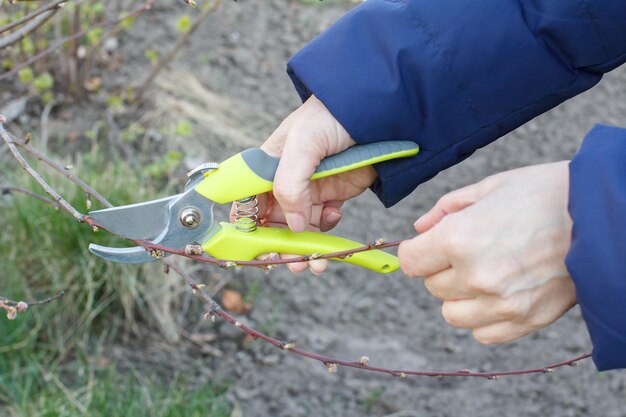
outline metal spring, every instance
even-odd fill
[[[246,233],[257,231],[258,215],[258,202],[256,195],[239,200],[235,201],[235,223],[234,223],[236,230]]]

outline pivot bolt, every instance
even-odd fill
[[[187,229],[196,229],[200,225],[201,221],[201,215],[198,209],[194,207],[187,207],[182,209],[179,215],[179,220],[182,226]]]

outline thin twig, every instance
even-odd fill
[[[50,195],[56,203],[68,212],[79,222],[83,222],[85,216],[77,210],[50,186],[28,163],[19,152],[12,139],[10,138],[3,125],[6,119],[3,115],[0,115],[0,135],[7,145],[10,151],[16,160],[23,169],[42,186],[46,193]]]
[[[0,34],[13,29],[25,23],[46,12],[57,9],[61,8],[68,0],[57,0],[34,11],[0,28]]]
[[[60,292],[53,296],[45,298],[45,299],[32,301],[26,302],[30,305],[28,306],[37,305],[44,305],[61,298],[65,295],[65,291],[60,291]]]
[[[10,70],[0,76],[0,81],[11,77],[18,73],[22,69],[43,58],[67,43],[84,36],[87,32],[97,28],[110,28],[116,26],[127,19],[136,17],[150,9],[157,0],[147,0],[138,8],[133,11],[119,18],[112,22],[103,22],[92,25],[88,28],[83,29],[58,41],[46,49],[14,67]]]
[[[43,196],[21,187],[6,185],[0,185],[0,194],[20,193],[36,199],[42,202],[53,206],[58,209],[59,207],[58,203],[53,200]]]
[[[58,8],[50,10],[34,18],[23,26],[17,30],[0,39],[0,49],[3,49],[19,41],[37,29],[54,16],[59,9]]]
[[[50,158],[40,151],[34,148],[27,142],[14,136],[9,134],[9,136],[13,142],[13,143],[26,151],[43,163],[49,166],[75,184],[79,186],[82,190],[91,195],[105,206],[108,207],[112,207],[112,204],[103,196],[100,193],[76,176],[64,166],[54,161]]]
[[[208,310],[206,317],[213,319],[219,317],[228,323],[240,329],[254,339],[260,339],[279,349],[323,363],[331,373],[337,372],[339,366],[354,368],[366,371],[387,374],[403,378],[409,376],[448,377],[476,377],[494,379],[505,376],[545,373],[552,373],[555,369],[568,366],[575,366],[580,361],[590,357],[592,353],[587,353],[559,362],[536,368],[489,372],[476,372],[465,369],[454,371],[428,371],[395,369],[371,366],[366,356],[354,361],[341,360],[311,352],[298,348],[294,342],[282,341],[271,337],[239,321],[225,311],[207,292],[204,285],[197,282],[181,268],[168,260],[163,260],[167,266],[180,275],[196,295],[204,301]],[[26,171],[48,192],[49,185],[28,164],[21,155],[2,125],[4,117],[0,116],[0,132],[15,158]],[[231,266],[228,261],[216,259],[206,261],[204,257],[190,256],[170,248],[165,248],[145,242],[137,241],[149,250],[161,250],[198,260],[209,262],[225,267]],[[385,243],[381,241],[377,241],[369,245],[349,251],[345,251],[325,255],[331,257],[346,256],[352,253],[386,247],[397,246],[399,241]],[[93,227],[101,227],[93,219],[79,213],[77,220],[86,222]],[[278,263],[287,263],[294,260],[272,260],[247,263],[256,266],[261,265],[265,262]],[[72,214],[78,211],[68,203],[60,207]],[[300,261],[313,258],[309,256],[300,258]],[[315,260],[323,257],[316,255]],[[71,179],[75,184],[77,179]]]

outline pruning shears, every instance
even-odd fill
[[[255,196],[273,190],[273,181],[280,158],[272,157],[259,148],[250,148],[229,158],[220,164],[212,163],[203,164],[188,174],[189,179],[183,193],[160,199],[90,212],[89,216],[99,225],[110,232],[127,239],[147,241],[176,250],[183,250],[189,245],[201,245],[205,254],[219,259],[249,261],[265,253],[286,253],[302,255],[335,253],[364,246],[356,242],[328,234],[308,231],[297,233],[285,228],[256,227],[257,211]],[[354,146],[342,152],[323,159],[310,179],[315,180],[388,160],[416,155],[420,148],[412,141],[388,141]],[[91,244],[88,249],[96,255],[111,261],[123,263],[140,263],[154,261],[155,257],[143,247],[117,248]],[[398,269],[397,257],[379,250],[372,250],[336,260],[358,265],[380,273],[388,273]],[[224,204],[237,203],[237,220],[234,224],[227,222],[215,222],[213,215],[214,204]]]

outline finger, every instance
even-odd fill
[[[319,163],[325,156],[324,152],[320,146],[310,145],[315,141],[302,137],[297,138],[291,135],[285,143],[281,157],[274,180],[274,195],[280,205],[289,226],[293,231],[298,232],[304,231],[311,218],[312,196],[309,179]],[[293,134],[300,134],[304,132],[296,132]]]
[[[490,325],[504,321],[502,316],[490,308],[490,304],[496,299],[491,297],[479,297],[475,298],[459,300],[445,301],[442,306],[442,314],[447,323],[455,327],[464,328],[477,328]]]
[[[398,255],[401,267],[405,274],[412,277],[427,277],[450,267],[450,261],[443,248],[440,236],[439,228],[435,228],[412,239],[404,241],[400,244],[398,251]]]
[[[286,264],[289,270],[294,273],[300,273],[306,270],[309,264],[305,261],[301,261],[303,262],[298,262],[288,263]],[[281,259],[289,259],[300,258],[301,256],[302,255],[286,254],[282,254],[280,255]]]
[[[436,204],[425,214],[418,219],[413,225],[418,233],[423,233],[429,230],[448,214],[457,212],[477,202],[482,197],[478,183],[459,189],[449,193],[440,198]]]
[[[341,208],[327,205],[323,209],[321,214],[320,225],[320,229],[323,233],[332,229],[338,224],[342,217],[342,213]]]
[[[527,335],[534,330],[532,327],[514,323],[506,321],[508,322],[502,322],[477,328],[472,331],[473,336],[479,343],[488,345],[489,344],[497,344],[510,342]]]
[[[472,298],[474,295],[463,289],[458,281],[457,273],[455,268],[449,268],[425,278],[424,283],[427,290],[435,297],[441,300],[449,301]]]
[[[308,264],[310,270],[313,274],[317,275],[321,275],[328,267],[329,262],[325,259],[316,259],[318,260],[309,261]]]

